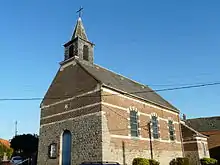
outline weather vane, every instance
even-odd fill
[[[81,6],[80,9],[75,13],[79,13],[79,17],[81,17],[83,8]]]

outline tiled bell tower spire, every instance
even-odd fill
[[[75,26],[75,27],[71,40],[64,45],[65,49],[65,57],[64,61],[68,61],[68,60],[76,58],[80,60],[82,60],[86,62],[93,63],[93,50],[94,44],[89,41],[87,36],[82,22],[81,13],[82,8],[80,8],[80,12],[79,17]]]

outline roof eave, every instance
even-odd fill
[[[68,46],[76,40],[79,38],[77,37],[73,39],[72,39],[63,45],[65,47],[67,47]]]
[[[177,109],[173,109],[160,104],[156,103],[144,98],[140,97],[124,91],[110,86],[103,83],[101,85],[104,87],[106,87],[112,90],[116,91],[125,95],[132,96],[130,97],[138,98],[139,99],[147,102],[160,107],[163,108],[167,109],[174,112],[178,113],[181,112]]]

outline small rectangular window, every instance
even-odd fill
[[[158,139],[159,137],[159,133],[158,120],[156,116],[152,116],[152,125],[153,133],[153,137],[154,139]]]
[[[172,120],[169,120],[168,122],[169,132],[170,140],[175,140],[175,134],[174,125]]]
[[[131,132],[131,136],[136,137],[140,136],[139,135],[139,131],[138,130],[139,126],[138,121],[138,116],[136,111],[130,111],[130,122]]]

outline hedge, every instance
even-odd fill
[[[133,165],[150,165],[150,163],[148,159],[142,158],[134,158],[132,164]]]
[[[134,158],[132,164],[133,165],[159,165],[161,164],[157,161],[153,159],[139,158]]]
[[[189,165],[189,159],[187,158],[177,157],[179,158],[173,159],[170,163],[170,165]]]
[[[217,165],[218,163],[219,162],[215,159],[211,158],[202,158],[204,159],[200,159],[201,165]]]
[[[159,165],[161,164],[157,161],[153,159],[148,159],[150,164],[151,165]]]

